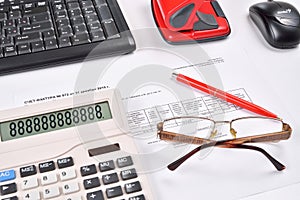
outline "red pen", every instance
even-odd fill
[[[278,118],[278,116],[263,108],[259,106],[245,100],[237,97],[233,95],[218,89],[212,86],[210,86],[206,84],[181,74],[173,73],[172,75],[177,78],[176,79],[176,80],[192,87],[199,90],[216,97],[224,100],[227,102],[231,103],[240,107],[248,110],[261,115],[272,118]]]

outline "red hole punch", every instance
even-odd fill
[[[151,0],[153,15],[157,25],[164,39],[168,42],[172,44],[183,44],[196,41],[199,42],[203,42],[221,39],[226,38],[230,34],[231,30],[227,19],[218,2],[214,0]]]

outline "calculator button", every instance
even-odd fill
[[[99,168],[101,172],[103,172],[115,169],[115,166],[113,160],[108,161],[99,163]]]
[[[106,189],[106,194],[108,198],[111,198],[123,195],[123,194],[121,186],[119,186],[115,187]]]
[[[125,189],[126,193],[129,193],[127,194],[131,193],[141,191],[142,189],[139,181],[136,181],[136,182],[125,184]]]
[[[84,180],[83,183],[85,189],[89,189],[94,188],[100,186],[100,182],[98,177],[94,177],[96,178],[92,178]]]
[[[61,170],[60,173],[60,180],[63,181],[64,181],[76,178],[76,173],[75,169],[71,168],[66,168],[68,169]]]
[[[29,177],[31,178],[26,178],[22,179],[21,186],[22,189],[24,190],[31,189],[37,187],[38,187],[38,181],[36,177]]]
[[[69,197],[65,200],[82,200],[81,196],[76,196],[74,197]]]
[[[60,195],[60,192],[59,187],[53,187],[49,188],[45,188],[43,191],[43,195],[44,199],[48,199],[56,197]]]
[[[111,174],[103,175],[102,178],[102,180],[104,184],[109,184],[114,183],[119,181],[119,179],[117,173],[113,173]]]
[[[119,168],[125,167],[128,166],[133,165],[133,162],[131,156],[127,156],[127,157],[118,158],[117,160],[117,164]]]
[[[10,183],[12,184],[1,185],[0,188],[0,193],[3,197],[3,195],[11,194],[17,192],[17,188],[16,183]]]
[[[87,200],[104,200],[103,194],[101,190],[93,192],[90,193],[87,193],[86,198],[87,196]]]
[[[20,173],[21,177],[25,177],[37,174],[37,170],[35,165],[30,165],[32,166],[28,166],[20,168]]]
[[[62,190],[64,195],[65,194],[69,194],[74,193],[79,191],[79,186],[77,182],[72,182],[74,183],[70,183],[63,185]]]
[[[0,182],[3,182],[15,179],[16,178],[15,171],[13,170],[6,170],[8,171],[4,171],[0,172]]]
[[[23,197],[24,200],[40,200],[41,199],[40,194],[38,191],[31,191],[29,192],[24,194]]]
[[[63,168],[69,167],[74,165],[74,162],[72,157],[68,157],[68,158],[59,159],[57,160],[58,168],[62,169]]]
[[[97,172],[96,166],[93,164],[94,165],[85,166],[81,167],[80,170],[82,176],[86,176],[90,175],[98,173]]]
[[[47,185],[55,183],[58,181],[57,174],[55,173],[49,173],[47,174],[43,174],[41,178],[41,184],[43,185]]]
[[[14,197],[10,197],[2,199],[3,200],[18,200],[18,197],[16,196],[12,196]]]
[[[145,200],[145,196],[143,195],[137,195],[139,196],[130,197],[129,200]]]
[[[131,169],[121,171],[121,176],[122,180],[127,180],[132,179],[137,177],[137,174],[135,169],[133,168]]]
[[[51,171],[55,170],[55,165],[53,161],[48,161],[50,162],[40,163],[39,165],[39,169],[40,173],[42,173]]]

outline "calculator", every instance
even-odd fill
[[[0,112],[0,200],[16,200],[20,199],[27,200],[51,199],[68,200],[146,200],[153,199],[147,176],[140,161],[138,151],[132,137],[128,134],[127,123],[119,92],[115,88],[92,93],[57,99],[47,102],[38,103]]]

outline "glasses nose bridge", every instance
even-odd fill
[[[215,121],[215,124],[230,124],[232,122],[227,120],[222,120],[220,121]]]

